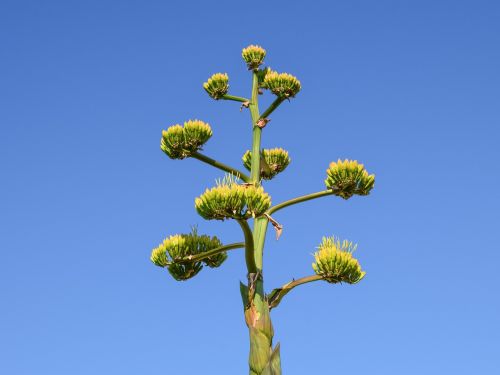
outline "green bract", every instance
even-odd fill
[[[224,252],[205,258],[199,261],[189,262],[189,257],[203,253],[222,246],[221,241],[216,237],[210,237],[206,235],[198,235],[195,228],[191,233],[173,235],[167,238],[157,247],[152,252],[151,257],[151,261],[158,266],[163,267],[167,267],[170,274],[177,280],[186,280],[193,277],[202,269],[204,264],[212,268],[220,266],[227,259],[227,254]]]
[[[289,164],[291,160],[289,156],[287,151],[281,148],[275,148],[271,149],[263,149],[261,155],[261,177],[266,180],[269,180],[286,169]],[[251,151],[247,151],[242,158],[245,168],[250,171],[251,169],[251,161],[252,155]]]
[[[287,73],[278,73],[275,71],[269,71],[265,76],[263,84],[265,88],[269,89],[272,93],[279,97],[284,99],[288,98],[293,97],[299,92],[301,88],[301,84],[299,80],[295,77]]]
[[[360,164],[356,161],[348,160],[341,161],[340,159],[336,162],[332,162],[327,170],[327,178],[325,181],[327,188],[332,189],[333,193],[345,199],[350,198],[353,194],[362,195],[368,195],[374,185],[375,175],[369,175],[362,164]]]
[[[262,64],[264,59],[266,55],[266,51],[262,47],[255,45],[250,45],[242,50],[242,56],[247,64],[249,70],[253,70],[258,68]]]
[[[195,152],[201,149],[204,143],[208,141],[212,135],[212,131],[210,126],[202,121],[198,120],[190,120],[185,122],[183,126],[177,124],[170,127],[166,130],[162,130],[161,148],[171,159],[183,159],[190,156]]]
[[[362,271],[359,262],[352,256],[352,252],[356,249],[357,246],[346,240],[341,243],[339,239],[332,237],[325,237],[314,255],[315,261],[312,266],[317,275],[321,276],[326,281],[332,283],[338,283],[345,282],[351,284],[357,283],[365,276],[365,272]]]
[[[218,100],[222,98],[223,96],[227,94],[229,87],[228,81],[229,79],[227,73],[216,73],[209,78],[203,85],[203,86],[206,91],[213,99]]]
[[[210,220],[222,220],[231,218],[236,219],[246,219],[258,216],[264,213],[271,206],[271,199],[261,186],[257,187],[253,185],[241,185],[234,182],[226,182],[207,190],[195,200],[195,206],[198,213],[204,218]]]

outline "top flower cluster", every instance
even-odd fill
[[[280,99],[286,99],[293,98],[301,89],[301,82],[294,76],[287,73],[279,73],[268,68],[258,69],[263,64],[266,54],[266,50],[257,45],[250,45],[242,50],[242,56],[248,67],[248,69],[253,71],[257,74],[259,81],[259,87],[269,90]],[[227,73],[216,73],[209,78],[203,85],[204,89],[212,98],[216,100],[234,98],[228,95],[229,87],[229,78]]]

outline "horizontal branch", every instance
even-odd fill
[[[239,178],[245,182],[250,182],[250,178],[247,175],[240,171],[222,163],[215,160],[198,152],[193,152],[190,156],[203,162],[213,166],[224,171],[234,175]]]
[[[285,295],[289,293],[292,289],[300,285],[319,280],[322,280],[322,277],[318,275],[313,275],[304,277],[290,282],[284,285],[280,288],[275,289],[267,296],[268,300],[269,308],[271,309],[278,306],[281,301]]]
[[[295,198],[289,200],[276,205],[270,208],[267,212],[267,214],[271,215],[272,214],[283,208],[310,200],[334,194],[333,190],[324,190],[326,191],[322,191],[302,196]]]
[[[227,95],[222,96],[222,98],[220,99],[229,100],[246,103],[251,101],[249,99],[242,97],[230,95],[226,94]]]
[[[236,249],[245,247],[245,243],[241,242],[222,246],[208,251],[203,253],[198,254],[179,259],[175,259],[171,264],[177,264],[188,263],[202,260],[212,256],[214,256],[220,253]]]

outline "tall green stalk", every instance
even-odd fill
[[[263,277],[263,252],[267,225],[268,221],[266,217],[255,218],[253,232],[254,254],[255,263],[257,268],[255,274],[248,268],[248,286],[249,294],[247,298],[243,297],[245,316],[246,323],[249,329],[250,345],[249,361],[250,375],[256,375],[263,374],[265,369],[271,374],[281,374],[281,368],[279,354],[279,347],[274,357],[274,363],[271,365],[272,347],[272,342],[274,333],[270,315],[270,310],[265,295]],[[258,103],[258,79],[257,72],[253,71],[251,103],[249,107],[252,121],[252,134],[251,183],[256,185],[260,183],[260,157],[262,128],[256,124],[260,117]],[[275,369],[271,373],[271,367]]]

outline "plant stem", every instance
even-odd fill
[[[310,275],[312,276],[303,277],[299,279],[294,280],[284,285],[282,288],[292,289],[300,285],[315,281],[322,280],[322,277],[318,275]]]
[[[213,249],[209,251],[192,256],[175,260],[173,263],[179,263],[177,264],[185,263],[196,262],[194,261],[202,260],[211,256],[213,256],[223,252],[245,247],[245,243],[241,242],[239,243],[235,243],[226,245]]]
[[[272,102],[272,103],[260,117],[260,119],[264,119],[268,117],[285,99],[279,97]]]
[[[250,177],[247,176],[247,175],[240,171],[222,163],[215,160],[196,151],[190,155],[192,157],[213,166],[224,171],[234,175],[241,179],[245,182],[250,182]]]
[[[304,202],[310,200],[333,194],[334,192],[331,190],[324,190],[326,191],[322,191],[306,195],[291,199],[287,201],[281,203],[270,208],[266,213],[270,215],[286,207],[296,204]]]
[[[312,275],[310,276],[304,277],[290,282],[284,285],[280,288],[275,289],[267,296],[269,304],[270,309],[277,307],[281,301],[284,297],[286,295],[294,288],[300,285],[319,280],[322,280],[322,277],[318,275]]]
[[[239,102],[243,102],[243,103],[251,101],[249,99],[237,96],[229,95],[227,94],[223,96],[222,99],[226,100],[230,100]]]
[[[252,98],[249,107],[252,119],[252,130],[253,134],[252,141],[252,148],[251,171],[251,180],[254,184],[258,184],[260,181],[260,157],[261,137],[262,129],[256,125],[257,122],[260,116],[259,114],[258,101],[258,77],[256,72],[253,73],[252,90]]]
[[[241,227],[243,231],[245,240],[245,257],[247,268],[249,273],[256,273],[257,269],[255,260],[254,255],[254,245],[253,236],[250,228],[246,220],[237,220]]]
[[[270,310],[265,296],[262,273],[263,263],[263,250],[268,221],[266,217],[261,217],[254,220],[253,241],[254,248],[253,257],[256,268],[255,273],[248,267],[248,286],[243,288],[243,292],[248,292],[247,303],[245,307],[245,320],[249,330],[250,342],[249,365],[249,375],[259,375],[263,373],[281,374],[281,370],[270,372],[271,365],[275,369],[280,369],[279,346],[273,352],[272,341],[274,333],[270,316]],[[252,129],[253,135],[252,140],[251,181],[256,187],[260,182],[260,154],[262,129],[256,124],[260,117],[258,105],[258,78],[256,72],[253,72],[252,89],[252,98],[249,107],[252,119]]]

